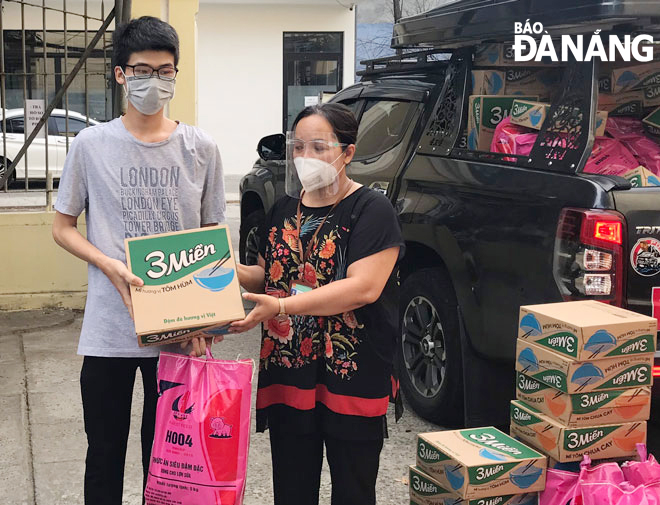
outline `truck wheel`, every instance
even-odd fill
[[[239,250],[241,263],[245,265],[256,265],[257,263],[259,248],[259,240],[258,231],[265,218],[264,210],[258,209],[248,214],[241,222],[240,229]]]
[[[405,397],[415,412],[423,418],[446,427],[462,426],[464,420],[462,366],[461,348],[456,298],[451,280],[443,269],[426,267],[406,277],[402,287],[401,300],[402,333],[397,354],[397,359],[400,381]]]

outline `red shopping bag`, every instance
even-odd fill
[[[155,435],[145,496],[146,505],[240,505],[243,500],[249,443],[252,370],[252,361],[231,361],[215,360],[207,349],[207,359],[197,358],[164,352],[160,354],[158,373],[159,398],[157,408]]]

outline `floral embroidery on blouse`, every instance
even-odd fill
[[[291,368],[298,368],[319,359],[324,359],[327,370],[344,379],[350,379],[358,369],[357,358],[365,326],[358,321],[353,311],[344,313],[332,316],[290,316],[283,320],[271,319],[263,324],[260,358],[260,370],[266,370],[271,366]],[[285,297],[288,293],[290,282],[300,280],[316,288],[346,277],[346,245],[340,245],[343,239],[347,239],[350,229],[338,225],[328,233],[318,235],[308,261],[303,264],[298,249],[298,239],[295,219],[285,219],[283,228],[270,227],[265,255],[266,263],[266,294],[277,297]],[[301,231],[304,248],[322,219],[314,216],[303,216]],[[327,225],[333,216],[328,216]]]

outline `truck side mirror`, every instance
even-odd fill
[[[259,142],[257,147],[257,151],[260,158],[265,161],[284,160],[286,153],[286,137],[282,134],[274,134],[262,138]]]

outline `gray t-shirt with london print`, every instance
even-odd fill
[[[196,228],[206,224],[223,222],[226,208],[222,166],[218,148],[210,136],[198,128],[180,123],[167,140],[155,143],[140,142],[128,131],[119,117],[107,123],[83,129],[75,138],[65,161],[55,208],[60,213],[77,216],[86,211],[87,239],[107,256],[126,262],[124,238]],[[80,355],[110,357],[153,357],[159,354],[160,349],[156,347],[139,348],[133,322],[118,293],[107,277],[96,266],[88,265],[88,294],[78,351]]]

